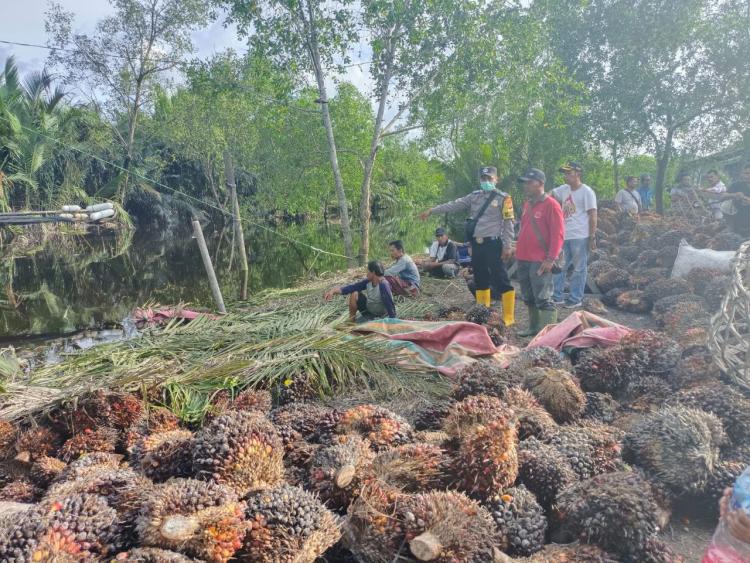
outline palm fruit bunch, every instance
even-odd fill
[[[636,377],[627,384],[621,397],[622,405],[633,411],[647,412],[660,407],[670,398],[673,393],[671,386],[661,377],[645,375]]]
[[[405,534],[404,538],[412,554],[420,561],[433,561],[439,563],[450,563],[460,561],[492,561],[496,551],[505,547],[504,538],[497,530],[491,514],[484,508],[461,493],[449,491],[406,495],[398,505],[397,517],[403,524]]]
[[[456,487],[477,498],[485,499],[512,485],[518,476],[518,460],[516,448],[517,436],[512,417],[507,417],[499,414],[486,424],[474,426],[467,434],[461,436],[458,449],[453,460],[453,471]]]
[[[284,452],[283,445],[275,428],[265,416],[255,411],[233,411],[216,418],[194,435],[192,456],[194,473],[198,478],[211,480],[228,486],[242,494],[254,489],[274,486],[283,480],[284,469],[282,460]]]
[[[320,393],[315,388],[312,383],[310,374],[303,373],[301,374],[296,374],[285,379],[279,383],[276,394],[277,400],[279,405],[287,405],[297,403],[309,403],[320,397]]]
[[[668,278],[654,281],[644,290],[647,297],[654,303],[663,298],[670,296],[691,293],[691,288],[689,283],[683,279],[679,278]]]
[[[414,429],[420,431],[432,431],[439,430],[442,426],[443,420],[449,411],[454,402],[452,399],[444,401],[438,401],[430,403],[418,410],[414,417]]]
[[[566,487],[577,480],[577,476],[567,459],[553,446],[543,443],[532,437],[520,443],[518,447],[518,483],[525,485],[535,495],[542,506],[549,508],[555,501],[559,492]]]
[[[511,408],[519,440],[524,440],[529,437],[534,437],[540,439],[546,438],[557,430],[557,424],[547,411],[543,408],[531,393],[519,387],[510,387],[503,398],[507,406]]]
[[[98,427],[94,429],[90,428],[85,428],[67,440],[61,447],[59,451],[59,457],[67,462],[73,461],[84,454],[94,452],[103,452],[110,453],[115,452],[118,444],[119,434],[116,429],[108,427]]]
[[[747,466],[747,463],[737,460],[722,460],[715,466],[713,471],[709,476],[706,484],[702,492],[699,497],[702,506],[708,507],[708,510],[715,514],[718,514],[719,501],[726,489],[733,486],[736,480],[742,473]]]
[[[49,501],[75,494],[95,494],[105,499],[108,505],[117,512],[120,525],[127,530],[133,530],[138,510],[150,491],[152,483],[144,477],[139,475],[129,468],[121,468],[115,469],[99,465],[93,465],[80,473],[76,479],[61,481],[52,484],[46,492],[45,498]]]
[[[624,432],[618,428],[606,424],[594,422],[586,422],[573,426],[562,427],[558,436],[575,435],[580,435],[589,443],[593,450],[593,473],[598,474],[618,470],[624,465],[622,459],[622,442],[624,438]],[[574,443],[573,439],[562,438],[560,443]]]
[[[605,293],[616,288],[629,288],[631,285],[631,279],[629,274],[626,270],[619,268],[614,268],[605,271],[596,276],[594,281],[601,292]]]
[[[627,460],[642,467],[664,484],[677,492],[697,492],[702,490],[719,460],[719,449],[725,438],[720,420],[713,415],[700,410],[679,406],[666,406],[655,412],[648,414],[625,435],[624,448]]]
[[[672,371],[667,374],[667,379],[675,389],[684,389],[698,385],[710,383],[717,381],[721,374],[719,367],[715,362],[711,353],[706,347],[694,347],[692,350],[686,351],[677,363]]]
[[[0,531],[0,561],[99,561],[118,551],[122,542],[121,532],[115,510],[109,507],[104,499],[96,495],[86,494],[74,494],[48,502],[44,502],[4,522]]]
[[[266,414],[272,409],[272,400],[271,393],[266,390],[246,389],[233,396],[231,390],[223,389],[214,395],[213,399],[211,400],[212,412],[216,415],[222,414],[229,410],[245,410],[250,411],[254,410]]]
[[[731,231],[725,231],[715,235],[709,243],[709,248],[720,251],[734,251],[738,250],[739,246],[744,242],[744,238]]]
[[[500,532],[505,538],[507,546],[507,553],[514,556],[528,556],[539,551],[543,548],[547,529],[547,520],[543,509],[534,496],[525,486],[520,485],[504,491],[502,495],[493,497],[486,502],[486,507],[490,512]]]
[[[369,442],[355,435],[345,435],[339,437],[333,444],[320,446],[310,460],[307,481],[309,488],[318,494],[321,499],[328,507],[336,509],[344,509],[359,493],[363,478],[374,458]]]
[[[746,464],[746,465],[750,465],[750,443],[744,442],[742,444],[730,445],[724,449],[725,459],[736,460]]]
[[[349,409],[343,412],[335,430],[336,434],[343,434],[356,433],[369,440],[372,447],[377,451],[410,442],[413,438],[413,430],[407,421],[400,416],[387,409],[372,404],[364,404]]]
[[[15,425],[8,421],[4,420],[0,420],[0,461],[7,459],[13,451],[13,446],[16,441],[17,429]]]
[[[532,368],[527,371],[523,386],[530,391],[558,423],[569,422],[579,418],[585,408],[585,395],[570,373],[564,370],[548,368]]]
[[[150,405],[143,411],[140,416],[124,433],[121,440],[124,451],[128,451],[137,441],[142,436],[148,434],[180,429],[180,421],[178,417],[167,408]]]
[[[612,307],[618,307],[617,301],[618,297],[629,290],[625,287],[617,287],[619,288],[614,288],[602,294],[601,298],[602,304]]]
[[[664,542],[659,536],[649,536],[646,540],[642,548],[632,555],[627,563],[685,563],[684,557],[674,552],[671,547]]]
[[[171,430],[173,431],[159,432],[142,436],[133,447],[130,452],[130,463],[142,473],[155,482],[163,482],[172,477],[187,477],[192,475],[192,456],[193,436],[192,432],[185,430]]]
[[[117,554],[112,561],[115,562],[123,561],[137,563],[190,563],[198,560],[188,557],[180,553],[168,550],[157,548],[152,548],[146,547],[144,548],[135,548],[128,551]]]
[[[553,348],[544,346],[529,348],[524,348],[511,362],[510,369],[519,371],[534,367],[540,367],[566,369],[569,367],[569,362],[563,358],[559,352]]]
[[[420,431],[415,433],[415,442],[420,443],[431,444],[446,448],[455,445],[455,441],[446,433],[441,430],[436,431]]]
[[[274,488],[249,493],[245,498],[248,530],[243,542],[243,557],[262,563],[290,563],[314,561],[341,538],[340,528],[336,516],[321,504],[315,496],[297,487],[282,485]]]
[[[138,397],[129,393],[115,393],[102,390],[98,390],[79,400],[76,405],[71,411],[69,424],[71,432],[76,433],[86,429],[94,430],[102,426],[123,430],[129,428],[141,417],[145,402]]]
[[[643,357],[639,354],[634,354],[619,345],[615,345],[608,348],[596,349],[589,349],[580,354],[578,362],[575,367],[575,374],[584,390],[616,394],[621,391],[633,376],[642,373],[645,368],[643,364]]]
[[[683,303],[693,303],[705,307],[706,303],[703,297],[690,293],[683,293],[660,298],[654,302],[653,313],[656,317],[664,313],[676,305]]]
[[[454,320],[452,321],[461,320],[465,319],[465,314],[463,310],[459,307],[455,306],[442,306],[437,309],[436,316],[439,319]]]
[[[471,432],[475,426],[487,424],[499,417],[508,420],[512,420],[513,414],[503,401],[495,397],[483,395],[475,395],[454,404],[449,411],[443,422],[443,430],[452,438],[461,438]]]
[[[719,382],[713,383],[679,391],[675,397],[678,402],[686,406],[696,408],[715,415],[722,423],[724,429],[731,441],[736,444],[741,444],[750,438],[750,400],[733,387]]]
[[[691,328],[702,327],[708,327],[710,323],[710,317],[702,305],[696,303],[685,302],[676,304],[657,316],[657,318],[666,331],[676,335]]]
[[[599,475],[573,484],[558,494],[554,512],[554,517],[556,532],[552,536],[579,540],[595,544],[603,549],[632,560],[633,555],[643,552],[648,539],[656,535],[658,531],[658,523],[656,518],[657,504],[651,493],[649,484],[635,472],[623,471]]]
[[[689,275],[688,282],[691,286],[694,293],[703,297],[716,292],[717,288],[726,286],[719,286],[716,282],[724,277],[725,273],[719,269],[701,267],[691,269]],[[719,293],[723,293],[722,289]]]
[[[617,307],[622,310],[633,313],[646,313],[650,311],[653,305],[652,301],[646,297],[645,292],[642,290],[635,289],[626,291],[617,296],[616,301]]]
[[[483,305],[479,304],[474,304],[466,313],[465,320],[469,322],[481,325],[487,324],[490,319],[491,314],[491,310],[487,307]]]
[[[37,459],[31,466],[29,472],[29,476],[33,483],[39,487],[43,488],[47,488],[53,480],[55,480],[63,471],[66,468],[67,464],[61,460],[53,457],[44,456]]]
[[[31,503],[38,499],[41,494],[40,488],[25,478],[18,478],[5,483],[0,489],[0,501],[5,501],[23,503]]]
[[[631,244],[620,246],[617,253],[619,258],[629,263],[635,261],[638,257],[642,251],[640,247]]]
[[[285,445],[299,439],[312,440],[317,432],[320,420],[324,418],[331,410],[313,403],[292,403],[275,409],[270,412],[269,417],[275,426],[285,444]]]
[[[600,472],[596,466],[594,459],[595,455],[593,446],[587,436],[583,432],[576,430],[576,426],[561,426],[558,432],[547,440],[547,443],[555,448],[556,451],[564,457],[579,479],[586,479]]]
[[[669,276],[669,270],[665,268],[651,267],[652,268],[638,269],[636,270],[631,277],[634,287],[638,289],[643,289],[655,281]]]
[[[459,401],[474,395],[485,395],[497,397],[503,396],[509,385],[508,374],[497,361],[490,360],[478,360],[458,370],[456,376],[458,382],[451,395]]]
[[[46,427],[37,426],[18,433],[11,453],[17,460],[22,461],[29,462],[44,456],[56,456],[62,443],[62,438],[59,433]]]
[[[172,550],[213,562],[224,562],[232,558],[242,544],[246,529],[244,518],[245,504],[238,499],[235,492],[219,484],[188,479],[176,478],[154,487],[143,503],[137,521],[137,533],[142,545]]]
[[[612,262],[606,258],[602,258],[590,261],[587,268],[587,278],[595,279],[599,275],[607,271],[615,269],[617,266]]]
[[[406,495],[386,484],[376,480],[363,487],[359,496],[349,505],[343,529],[342,543],[353,555],[355,560],[361,563],[383,563],[392,561],[401,554],[404,548],[404,526],[396,513],[397,509]]]
[[[527,563],[621,563],[620,559],[604,551],[600,548],[596,546],[582,543],[575,543],[566,545],[554,544],[547,544],[542,551],[535,554],[530,558],[521,560]]]
[[[642,268],[647,268],[655,266],[660,253],[657,249],[648,249],[639,253],[636,259],[638,266]]]
[[[586,392],[586,407],[583,412],[582,417],[586,419],[590,419],[605,423],[611,423],[614,419],[620,407],[618,402],[608,393],[590,392]]]
[[[674,368],[682,353],[681,347],[672,339],[664,333],[650,330],[636,330],[627,334],[621,339],[619,344],[632,356],[639,356],[640,363],[648,374],[657,375],[665,375]],[[645,373],[641,371],[638,375]]]
[[[423,492],[431,489],[442,488],[446,478],[447,466],[446,453],[439,445],[423,443],[414,443],[395,447],[377,454],[369,466],[365,468],[365,481],[370,481],[374,479],[408,493]]]
[[[123,456],[119,454],[100,452],[93,452],[82,456],[65,467],[54,481],[59,482],[78,479],[89,471],[89,467],[98,466],[107,467],[113,469],[121,468]]]
[[[300,439],[285,445],[285,455],[283,461],[285,469],[285,479],[287,483],[301,486],[307,483],[308,477],[308,467],[313,457],[322,446],[318,444],[311,443]]]
[[[310,439],[310,441],[320,443],[326,443],[335,433],[337,427],[343,416],[343,411],[336,409],[330,409],[317,418],[315,430],[313,435]]]

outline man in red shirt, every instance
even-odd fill
[[[552,300],[553,290],[553,266],[562,249],[564,240],[564,219],[560,205],[556,200],[545,193],[545,174],[540,170],[532,168],[520,177],[527,200],[524,204],[521,225],[516,246],[517,273],[521,289],[522,298],[528,308],[530,321],[529,330],[520,332],[518,336],[534,336],[545,326],[557,322],[557,312]]]

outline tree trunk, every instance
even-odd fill
[[[338,160],[335,139],[328,104],[327,92],[325,84],[325,79],[321,63],[316,27],[314,16],[310,2],[315,0],[308,0],[307,4],[309,17],[309,44],[319,95],[323,125],[325,129],[334,181],[340,212],[342,234],[344,245],[344,253],[348,258],[348,265],[352,268],[355,264],[351,228],[347,200]]]
[[[674,130],[668,128],[663,149],[660,153],[657,151],[658,158],[657,163],[657,170],[655,190],[656,213],[663,214],[664,210],[664,198],[663,196],[666,173],[670,160]]]
[[[133,107],[132,116],[128,125],[128,137],[127,141],[125,162],[124,163],[125,175],[118,198],[121,202],[124,201],[128,191],[130,166],[132,161],[133,149],[135,134],[137,123],[138,110],[142,91],[142,85],[143,79],[139,77],[136,83],[136,89]]]
[[[232,207],[234,231],[239,259],[240,269],[243,275],[239,296],[241,300],[247,300],[247,290],[249,270],[240,210],[237,194],[234,165],[230,151],[224,151],[223,155],[225,171],[225,177]]]
[[[371,181],[380,141],[390,82],[392,71],[393,54],[392,49],[388,52],[385,72],[379,96],[379,104],[368,158],[364,164],[364,174],[361,189],[360,214],[360,223],[361,235],[359,255],[359,263],[363,266],[367,263],[369,252],[369,241],[371,210]]]
[[[613,174],[614,190],[615,196],[619,190],[619,179],[618,150],[618,146],[617,141],[613,141]]]

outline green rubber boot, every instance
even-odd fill
[[[554,308],[550,310],[539,310],[539,323],[537,332],[541,331],[545,327],[549,325],[557,323],[558,313],[557,309]]]
[[[521,337],[526,337],[535,336],[539,332],[540,328],[539,324],[540,318],[540,310],[532,305],[527,305],[527,309],[529,314],[529,325],[528,329],[521,331],[517,332],[517,335]]]

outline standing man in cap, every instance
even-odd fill
[[[501,294],[503,310],[503,321],[507,327],[515,323],[515,290],[511,284],[503,261],[512,255],[512,244],[514,232],[514,213],[511,195],[495,189],[498,181],[497,168],[490,166],[480,168],[480,189],[454,201],[437,206],[422,213],[420,217],[425,220],[432,214],[451,213],[461,211],[469,212],[470,218],[467,222],[467,240],[471,241],[472,265],[476,287],[476,302],[487,307],[491,306],[491,286],[495,283]]]
[[[446,230],[442,227],[438,227],[435,232],[435,240],[429,250],[429,259],[418,264],[427,271],[432,276],[442,278],[455,278],[459,270],[457,248],[456,244],[447,235]]]
[[[566,183],[554,189],[551,193],[561,205],[565,222],[564,247],[565,264],[561,273],[555,276],[553,302],[558,305],[563,305],[567,308],[576,308],[581,307],[586,284],[588,255],[589,251],[595,249],[595,236],[597,225],[597,203],[595,191],[581,181],[582,168],[577,162],[569,162],[558,170],[564,174]],[[567,271],[572,264],[573,272],[570,281],[568,301],[563,300],[564,289]]]
[[[636,215],[642,210],[642,203],[640,195],[636,189],[637,178],[633,176],[627,176],[625,179],[626,183],[626,187],[617,193],[614,200],[620,211]]]
[[[564,220],[562,210],[556,199],[545,194],[545,174],[540,170],[532,168],[520,177],[527,200],[524,204],[516,250],[517,272],[523,299],[529,311],[529,329],[518,333],[519,336],[535,336],[545,325],[557,323],[557,311],[552,301],[553,289],[553,267],[563,247],[564,237]]]
[[[640,175],[640,185],[637,189],[639,195],[641,199],[643,210],[647,211],[651,209],[651,204],[653,195],[653,191],[651,185],[652,179],[650,175],[645,173]]]

